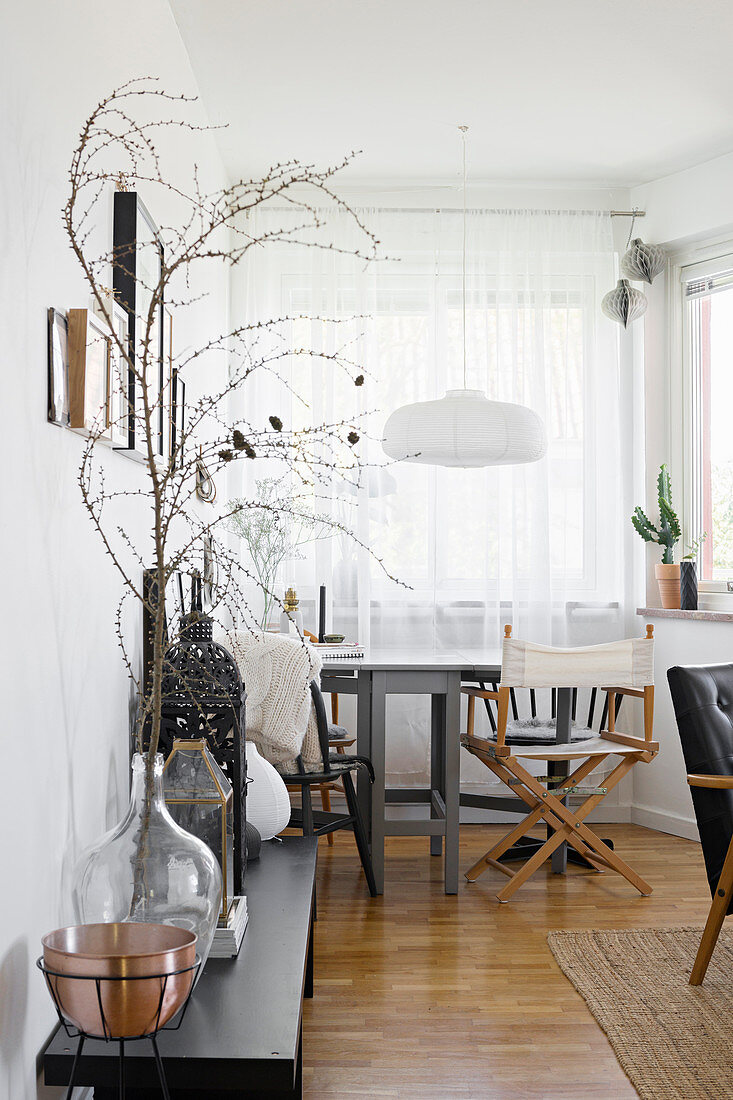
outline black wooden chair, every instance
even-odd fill
[[[377,893],[367,835],[352,778],[352,773],[361,769],[365,770],[373,784],[374,774],[371,762],[365,757],[331,751],[333,746],[329,739],[330,730],[324,701],[318,684],[315,680],[311,682],[311,694],[316,717],[321,758],[321,769],[316,771],[306,771],[301,756],[296,759],[297,770],[281,775],[288,788],[299,788],[301,792],[301,809],[293,808],[289,825],[302,828],[303,835],[323,836],[348,827],[353,830],[365,877],[372,897]],[[331,784],[338,779],[342,780],[348,811],[346,815],[324,810],[314,810],[312,800],[312,788],[322,790],[324,785]]]
[[[713,900],[690,977],[690,985],[700,985],[704,978],[724,920],[733,909],[733,663],[709,666],[671,667],[667,674],[700,836],[708,880]]]

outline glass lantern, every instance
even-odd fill
[[[163,776],[163,788],[166,805],[170,814],[178,825],[207,844],[220,863],[223,881],[222,902],[219,925],[226,926],[233,898],[233,874],[234,802],[232,786],[212,755],[205,739],[176,739],[166,761]]]

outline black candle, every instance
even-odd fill
[[[318,639],[322,644],[324,641],[324,636],[326,629],[326,589],[325,585],[321,585],[319,595],[319,610],[318,633]]]

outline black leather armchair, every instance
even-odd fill
[[[713,900],[690,980],[694,986],[702,982],[726,914],[733,910],[733,757],[733,663],[709,666],[674,666],[667,673],[700,836],[707,875]]]

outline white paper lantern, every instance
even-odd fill
[[[664,269],[666,262],[666,253],[659,245],[647,244],[640,238],[635,238],[631,242],[620,263],[620,273],[627,279],[644,281],[651,284],[656,276]]]
[[[490,400],[479,390],[460,389],[448,391],[442,399],[411,404],[400,407],[391,414],[385,425],[382,442],[385,453],[391,458],[410,462],[463,468],[526,463],[539,460],[546,453],[547,443],[543,421],[532,409],[516,404]]]
[[[601,303],[602,312],[611,319],[621,324],[625,329],[631,323],[646,312],[648,304],[647,299],[643,292],[631,286],[627,279],[619,279],[615,288],[604,296]]]
[[[246,747],[247,773],[246,815],[248,823],[254,825],[263,840],[269,840],[286,828],[290,819],[291,809],[288,793],[283,779],[274,767],[260,755],[255,745],[247,740]]]

